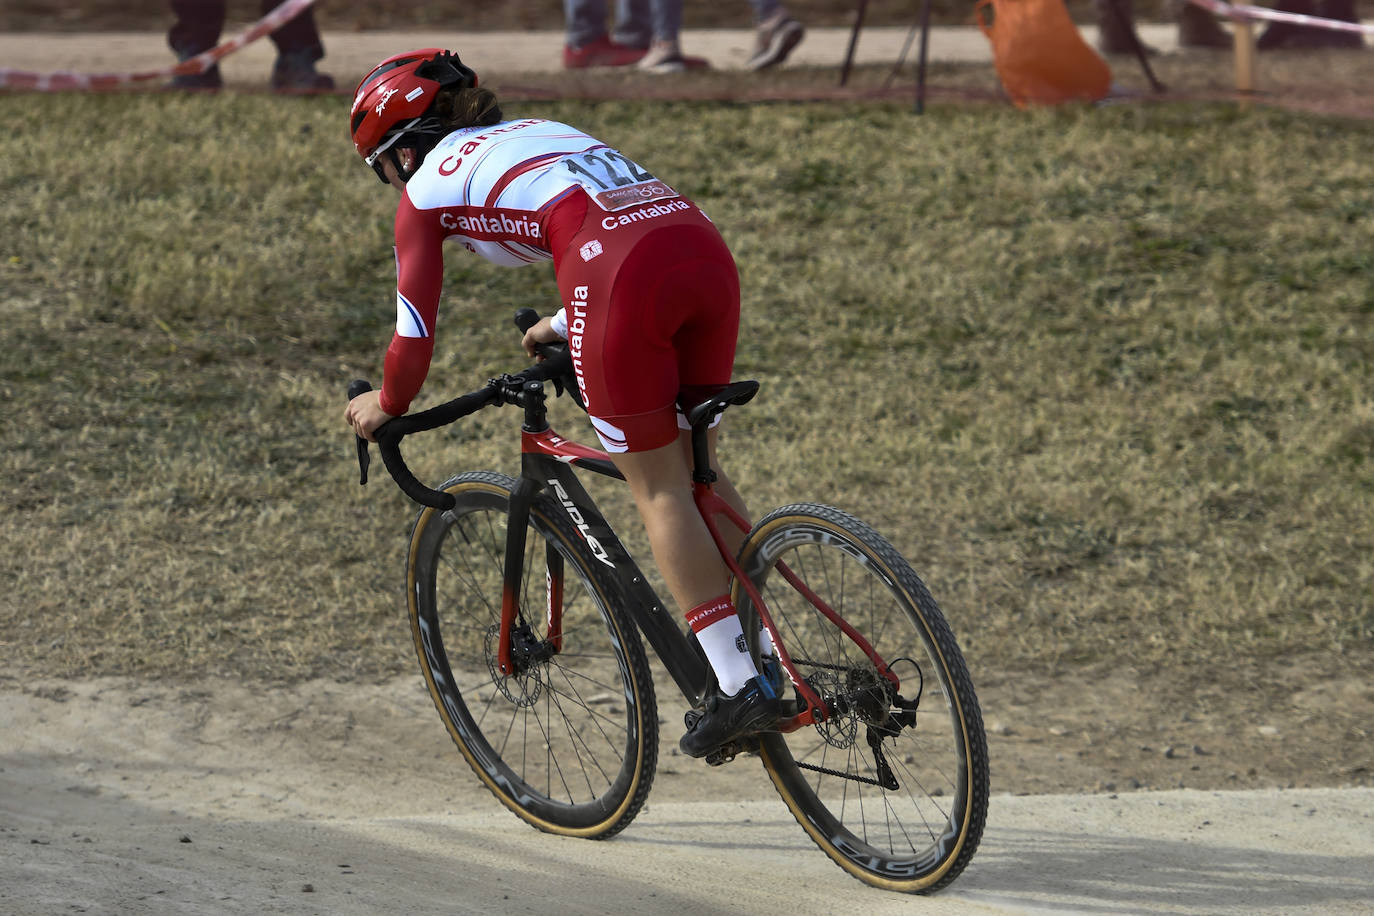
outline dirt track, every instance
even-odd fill
[[[921,902],[863,887],[828,862],[791,819],[756,761],[746,758],[718,770],[665,753],[648,807],[623,835],[604,843],[545,836],[525,826],[481,789],[448,741],[416,677],[379,686],[312,683],[264,689],[211,681],[192,688],[109,679],[85,683],[50,683],[0,694],[0,718],[6,725],[0,764],[0,912],[13,916],[82,912],[100,914],[210,914],[547,913],[585,913],[704,914],[765,911],[866,914],[1058,911],[1132,913],[1374,913],[1374,789],[1312,789],[1215,792],[1194,790],[1088,795],[994,796],[981,850],[950,890]]]
[[[467,63],[485,76],[530,73],[561,73],[562,34],[558,32],[413,33],[413,32],[326,33],[323,38],[327,55],[320,68],[332,73],[342,87],[349,88],[380,59],[407,48],[436,45],[457,49]],[[68,70],[86,73],[135,72],[165,68],[174,63],[163,33],[113,32],[96,35],[64,34],[0,33],[0,68],[44,72]],[[742,70],[753,49],[754,36],[751,30],[706,30],[683,33],[684,52],[705,57],[718,70]],[[931,29],[928,53],[932,61],[991,62],[989,41],[975,27],[938,27]],[[812,28],[784,66],[838,68],[844,59],[851,33],[847,28]],[[221,67],[229,87],[263,88],[276,50],[263,39],[224,59]],[[890,64],[900,59],[910,31],[902,28],[867,28],[862,31],[855,55],[855,64]],[[1140,27],[1146,42],[1165,52],[1177,48],[1176,28],[1151,24]],[[906,60],[914,63],[917,53],[914,43],[907,51]],[[1088,40],[1094,40],[1094,28],[1083,29]]]
[[[342,85],[350,86],[383,57],[411,47],[436,45],[458,49],[465,61],[483,74],[561,72],[562,33],[546,32],[422,33],[400,32],[327,33],[323,38],[327,55],[320,67],[333,73]],[[162,33],[116,32],[96,35],[66,34],[0,33],[0,67],[41,72],[63,69],[92,73],[144,71],[170,66],[174,61]],[[714,30],[685,33],[683,40],[684,51],[708,58],[716,69],[741,69],[752,51],[753,33],[747,30]],[[851,34],[847,29],[811,29],[803,42],[790,57],[786,66],[840,66]],[[221,66],[229,86],[264,86],[276,50],[263,39],[226,58]],[[988,42],[975,28],[941,28],[932,30],[931,59],[985,61],[991,60]],[[888,63],[897,60],[909,31],[905,29],[873,28],[863,30],[855,59],[860,63]],[[1175,44],[1169,28],[1159,29],[1161,44]]]

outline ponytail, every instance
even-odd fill
[[[476,126],[489,126],[502,121],[502,113],[495,94],[487,88],[475,88],[447,89],[438,93],[430,112],[438,118],[446,131]]]

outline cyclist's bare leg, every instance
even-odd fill
[[[695,505],[690,476],[690,433],[683,432],[677,442],[650,451],[619,453],[612,456],[617,466],[625,476],[647,532],[655,561],[682,613],[729,591],[729,574]],[[742,502],[726,480],[727,488],[721,494],[737,508],[743,509]]]
[[[718,495],[750,524],[752,520],[745,502],[719,464],[716,448],[717,440],[717,429],[710,429],[708,433],[709,462],[718,477],[713,486]],[[737,556],[748,530],[741,530],[728,518],[716,518],[717,528],[732,554]],[[768,657],[776,655],[772,642],[760,625],[760,652]],[[690,431],[680,436],[679,442],[684,448],[685,460],[690,468],[692,461]]]
[[[728,594],[730,576],[694,500],[690,475],[690,452],[679,441],[651,451],[615,454],[614,459],[627,481],[648,533],[653,555],[667,585],[700,642],[724,693],[733,696],[759,674],[756,665],[741,645],[742,627]],[[737,493],[729,487],[735,501],[743,508]],[[691,752],[700,757],[701,747]],[[678,439],[691,436],[684,432]]]

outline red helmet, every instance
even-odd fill
[[[445,132],[437,119],[427,115],[438,92],[446,88],[468,88],[477,86],[477,74],[463,64],[455,53],[435,47],[395,55],[381,62],[361,81],[357,89],[350,116],[351,134],[358,153],[386,181],[376,159],[409,133],[412,141],[402,145],[418,147],[421,157]]]

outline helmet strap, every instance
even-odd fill
[[[397,148],[393,147],[386,150],[379,154],[372,166],[379,179],[385,184],[390,184],[382,163],[383,157],[391,163],[403,183],[407,183],[414,174],[414,170],[408,171],[403,166]],[[418,160],[415,167],[418,168]]]
[[[381,181],[390,184],[381,166],[381,156],[389,157],[402,181],[407,182],[419,168],[427,154],[447,135],[448,131],[438,127],[437,119],[429,118],[430,124],[426,124],[425,128],[417,129],[416,125],[422,121],[417,117],[405,129],[394,135],[390,141],[384,144],[384,148],[373,154],[371,165]],[[397,150],[402,147],[412,150],[414,154],[414,167],[408,171],[403,166]],[[404,144],[399,142],[403,136],[405,140]]]
[[[379,157],[373,161],[372,166],[379,179],[384,184],[391,185],[383,167],[381,157]],[[381,155],[390,156],[399,171],[399,163],[392,151],[388,150]]]

